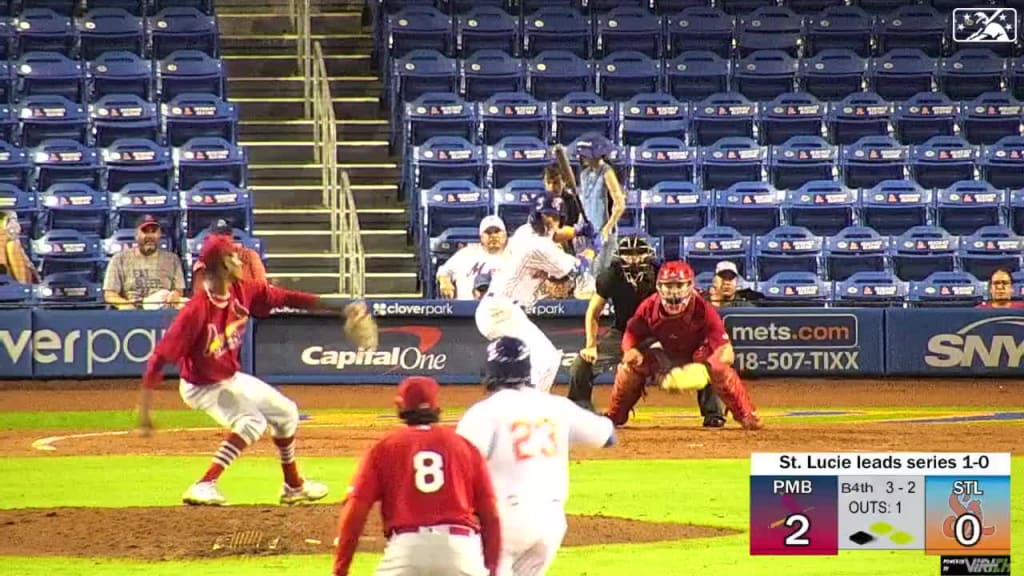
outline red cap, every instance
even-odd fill
[[[396,402],[400,411],[415,410],[435,410],[440,408],[438,400],[440,386],[436,380],[430,377],[410,376],[400,382]]]
[[[680,261],[669,261],[660,267],[657,280],[659,283],[666,282],[679,282],[688,281],[692,282],[694,278],[694,274],[692,269],[686,262]]]
[[[237,251],[237,249],[232,238],[227,236],[211,234],[207,236],[203,243],[199,258],[202,263],[209,269],[216,269],[216,264],[220,262],[229,255]]]
[[[137,230],[141,230],[147,227],[153,226],[160,227],[159,221],[153,216],[148,214],[143,216],[137,221],[136,228]]]

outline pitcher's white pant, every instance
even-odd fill
[[[499,576],[543,576],[551,565],[563,540],[567,527],[563,502],[551,502],[543,504],[499,504],[502,532],[502,552],[499,564]]]
[[[186,405],[193,409],[204,411],[220,425],[231,430],[246,440],[251,445],[260,439],[269,426],[274,438],[288,438],[294,435],[298,426],[299,416],[296,404],[277,390],[254,376],[240,372],[226,380],[209,386],[196,386],[181,379],[179,387],[180,394]]]
[[[554,346],[546,335],[531,321],[522,308],[507,298],[494,296],[485,296],[480,302],[475,314],[476,325],[481,335],[490,341],[503,337],[512,337],[522,340],[529,349],[531,365],[531,383],[537,389],[546,392],[550,391],[561,362],[561,353]]]
[[[382,559],[375,572],[376,576],[488,576],[489,572],[484,564],[481,537],[477,534],[467,536],[450,534],[447,526],[421,527],[418,532],[414,532],[394,535],[389,539]]]

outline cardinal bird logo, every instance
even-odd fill
[[[222,333],[217,326],[211,323],[207,325],[207,337],[206,356],[221,357],[229,351],[237,349],[241,346],[243,333],[250,316],[249,311],[235,299],[231,304],[228,313],[228,320]]]

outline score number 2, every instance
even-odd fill
[[[805,537],[811,526],[809,518],[805,514],[795,513],[786,517],[784,521],[784,525],[790,528],[795,527],[797,528],[784,539],[784,545],[788,547],[801,547],[810,545],[810,540]]]
[[[511,432],[514,453],[517,460],[524,460],[536,457],[552,457],[556,455],[558,450],[557,440],[558,436],[556,423],[549,419],[545,418],[534,421],[521,420],[511,423]]]

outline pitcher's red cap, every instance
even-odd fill
[[[440,386],[434,378],[419,376],[410,376],[401,381],[398,392],[397,402],[401,411],[414,410],[435,410],[440,408],[438,400]]]

